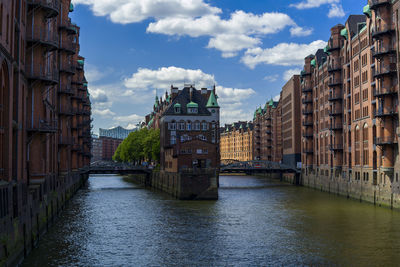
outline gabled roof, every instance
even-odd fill
[[[181,105],[181,110],[180,115],[186,115],[188,114],[187,109],[187,105],[191,102],[198,104],[198,111],[197,115],[202,115],[209,116],[212,114],[206,109],[207,100],[203,97],[199,91],[194,88],[186,87],[184,88],[178,92],[178,94],[173,100],[171,104],[169,104],[166,110],[163,114],[164,115],[176,115],[176,114],[174,110],[174,106],[177,104]],[[192,97],[190,100],[190,91],[192,88]],[[190,114],[188,115],[192,115],[194,114]]]
[[[358,34],[359,30],[358,28],[358,24],[361,23],[366,22],[366,16],[364,15],[350,15],[345,23],[349,25],[348,26],[350,31],[349,34],[349,39]]]

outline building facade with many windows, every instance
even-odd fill
[[[344,25],[339,24],[332,28],[328,46],[305,58],[304,69],[301,74],[302,104],[302,159],[304,183],[326,190],[333,190],[346,195],[390,206],[397,205],[400,185],[398,163],[399,159],[398,140],[399,126],[398,106],[399,98],[398,73],[397,69],[399,46],[399,36],[398,1],[370,0],[363,10],[364,15],[350,15]]]
[[[50,219],[60,210],[64,203],[78,187],[85,177],[82,173],[90,163],[91,133],[91,105],[84,73],[84,58],[79,55],[79,27],[71,23],[69,14],[74,8],[69,0],[56,1],[46,0],[0,0],[0,145],[0,218],[1,222],[0,231],[5,241],[0,252],[0,262],[12,265],[16,255],[27,253],[31,247],[27,245],[36,243],[48,224]]]
[[[221,161],[225,161],[228,162],[233,160],[238,161],[248,161],[253,160],[253,122],[237,122],[230,125],[225,125],[225,127],[221,128],[220,141],[220,147]]]

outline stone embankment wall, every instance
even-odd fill
[[[155,171],[148,175],[137,175],[131,176],[135,181],[146,186],[165,192],[181,200],[214,200],[218,199],[218,173],[214,170],[207,170],[205,171],[200,171],[194,172],[190,171],[186,172],[174,173],[162,171]]]
[[[30,188],[22,189],[21,199],[18,201],[20,209],[15,213],[9,211],[8,214],[0,219],[0,266],[18,266],[23,260],[38,243],[40,239],[49,229],[55,222],[60,212],[64,209],[65,205],[81,186],[85,183],[88,178],[88,174],[83,174],[76,172],[65,175],[59,179],[64,181],[63,184],[44,184],[45,189],[40,190],[41,194],[30,194],[29,191]],[[5,193],[10,194],[12,187],[7,188],[3,186],[1,189],[1,196]]]
[[[308,187],[335,194],[375,204],[376,205],[383,206],[396,209],[400,209],[400,195],[399,188],[393,186],[388,183],[384,184],[373,185],[371,181],[355,180],[351,180],[340,178],[333,178],[323,175],[318,176],[313,174],[305,175],[303,172],[301,179],[301,184]]]

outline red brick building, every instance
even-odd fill
[[[0,169],[0,231],[5,241],[0,252],[0,262],[12,262],[16,254],[29,251],[29,245],[36,242],[52,216],[58,212],[64,203],[78,187],[84,176],[80,173],[90,164],[91,124],[91,106],[84,73],[84,58],[79,56],[79,27],[71,23],[68,13],[74,10],[69,0],[56,1],[40,0],[7,0],[0,2]]]
[[[123,140],[123,139],[112,138],[110,137],[100,136],[99,140],[100,138],[102,152],[101,156],[102,160],[108,160],[108,161],[112,160],[112,158],[120,143],[121,144]]]
[[[160,128],[161,142],[161,169],[170,172],[176,172],[187,169],[198,168],[218,168],[220,160],[219,143],[219,118],[220,114],[215,89],[209,90],[205,88],[198,90],[191,85],[187,85],[181,90],[175,87],[171,86],[171,91],[169,96],[167,92],[164,100],[156,98],[153,111],[150,115],[146,116],[146,123],[149,127]]]

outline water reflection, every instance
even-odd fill
[[[244,266],[255,265],[391,265],[400,262],[400,235],[398,231],[400,222],[400,213],[309,189],[289,186],[274,180],[245,176],[222,176],[220,181],[219,201],[178,201],[166,195],[147,190],[130,183],[117,176],[94,176],[89,179],[87,186],[77,194],[63,213],[59,221],[41,241],[39,247],[35,249],[22,266],[172,266],[181,265],[212,266],[239,265]]]

